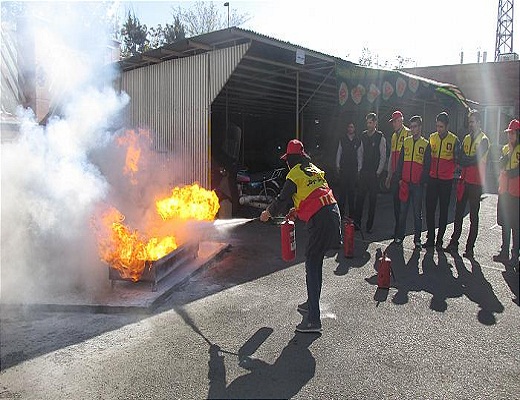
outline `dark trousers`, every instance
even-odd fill
[[[423,190],[422,185],[409,184],[409,196],[407,201],[401,203],[399,222],[397,229],[396,238],[404,239],[406,228],[406,224],[409,205],[412,204],[414,220],[414,243],[419,243],[421,239],[422,223]]]
[[[361,222],[365,198],[368,194],[369,205],[368,212],[368,217],[366,226],[367,230],[372,230],[375,214],[377,195],[379,188],[379,184],[377,176],[375,172],[371,173],[361,172],[359,179],[359,185],[355,209],[355,221],[357,225],[361,227]]]
[[[392,177],[390,189],[392,194],[393,201],[394,219],[395,224],[394,227],[394,237],[397,237],[398,232],[398,228],[400,221],[401,203],[399,197],[399,182],[395,175]]]
[[[325,253],[321,254],[314,254],[306,258],[305,266],[306,272],[307,302],[309,311],[308,318],[308,322],[313,323],[320,323],[320,315],[319,302],[321,294],[322,282],[322,270]]]
[[[509,256],[509,251],[511,239],[511,232],[512,234],[512,242],[511,255],[513,259],[518,259],[520,243],[519,215],[520,209],[520,202],[518,197],[512,196],[508,193],[499,194],[497,209],[498,215],[497,221],[502,227],[502,242],[501,253]]]
[[[305,253],[306,257],[305,267],[306,271],[307,300],[309,311],[308,318],[308,322],[313,323],[320,323],[320,316],[319,301],[321,293],[322,283],[322,270],[325,253],[330,249],[340,248],[341,244],[341,225],[339,209],[336,203],[322,207],[307,223],[307,228],[309,235],[309,239]]]
[[[450,244],[458,246],[460,237],[462,232],[463,218],[467,203],[469,203],[470,221],[470,227],[466,246],[466,250],[473,251],[478,232],[479,219],[480,201],[482,190],[481,185],[465,184],[465,188],[461,200],[456,203],[454,226],[454,231],[451,237]]]
[[[357,170],[346,171],[342,170],[340,172],[340,180],[338,200],[338,204],[340,211],[342,217],[348,216],[349,218],[353,219],[355,215],[356,186],[357,182]],[[345,209],[348,204],[348,213]]]
[[[444,235],[446,230],[449,206],[453,180],[442,180],[434,178],[430,178],[428,182],[426,193],[426,212],[427,234],[427,242],[431,243],[435,243],[435,213],[438,203],[439,205],[439,217],[437,239],[436,243],[442,245]]]

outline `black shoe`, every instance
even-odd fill
[[[463,253],[463,257],[469,259],[473,259],[474,257],[474,251],[469,249],[465,249],[467,250]]]
[[[422,247],[420,239],[419,241],[416,241],[415,244],[415,248],[416,250],[420,250]]]
[[[298,305],[297,308],[298,311],[304,313],[308,313],[309,309],[308,308],[308,303],[306,302],[303,303]]]
[[[507,253],[501,252],[498,254],[493,256],[493,261],[498,262],[506,263],[509,262],[509,258]]]
[[[450,243],[446,248],[445,246],[444,251],[453,254],[458,254],[458,246],[457,246],[452,243]]]
[[[303,322],[298,325],[297,324],[296,330],[297,332],[306,333],[321,333],[322,329],[321,323],[315,323]]]
[[[435,245],[435,246],[437,249],[442,250],[443,248],[443,241],[441,240],[437,240],[437,241]]]
[[[399,238],[395,238],[397,239],[394,239],[393,243],[396,245],[401,246],[403,244],[403,240]]]
[[[422,246],[423,249],[432,248],[434,247],[434,245],[433,241],[426,241]]]

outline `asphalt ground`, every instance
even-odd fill
[[[233,221],[214,234],[215,240],[225,240],[232,245],[230,252],[211,267],[192,277],[151,314],[111,314],[76,312],[44,312],[31,309],[0,309],[0,399],[180,399],[235,398],[366,399],[520,399],[519,271],[491,260],[500,248],[500,229],[496,224],[496,195],[483,195],[479,234],[473,261],[437,251],[413,251],[412,236],[407,236],[402,247],[390,245],[394,222],[390,195],[379,195],[374,233],[363,237],[356,233],[355,258],[346,260],[342,254],[330,253],[325,260],[321,307],[324,332],[320,335],[295,333],[294,328],[303,318],[296,310],[297,304],[305,299],[304,250],[306,235],[304,223],[297,223],[297,259],[287,264],[280,258],[279,227],[269,223]],[[388,291],[377,290],[376,281],[377,257],[386,248],[396,277]],[[258,211],[243,209],[243,217],[258,216]],[[461,242],[465,243],[469,221],[465,220]],[[452,231],[452,210],[445,243]],[[406,235],[412,235],[410,219]]]

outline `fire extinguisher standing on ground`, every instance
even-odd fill
[[[355,228],[353,220],[349,218],[345,221],[344,228],[344,256],[347,258],[353,258],[354,254],[354,242]]]
[[[378,288],[388,289],[390,286],[390,282],[391,274],[393,277],[393,273],[391,265],[391,259],[387,256],[385,251],[379,259],[378,266],[377,278],[377,282]],[[395,281],[395,275],[394,278]]]
[[[282,259],[287,262],[295,259],[296,253],[295,223],[291,220],[286,218],[281,224],[281,241]]]

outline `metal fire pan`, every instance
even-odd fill
[[[163,279],[185,263],[197,257],[199,246],[199,242],[195,243],[185,243],[170,253],[160,259],[153,262],[146,262],[145,268],[138,282],[150,282],[152,286],[152,290],[156,290],[157,283]],[[132,281],[131,279],[122,277],[119,271],[110,267],[109,268],[109,278],[113,287],[115,281]]]

